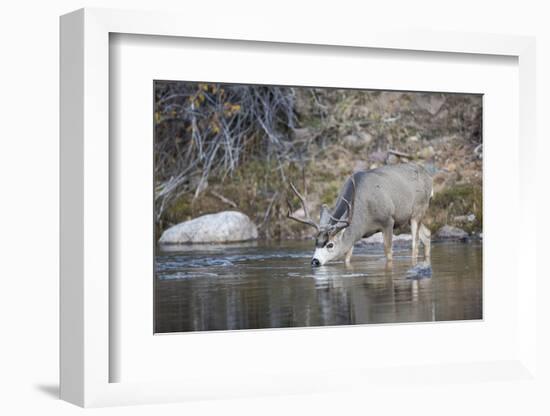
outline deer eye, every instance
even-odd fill
[[[329,249],[332,249],[334,247],[334,243],[330,242],[332,243],[328,243],[326,247]]]

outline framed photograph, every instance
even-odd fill
[[[416,92],[154,80],[154,138],[155,230],[154,323],[155,333],[458,320],[482,320],[482,178],[482,94]]]
[[[61,17],[61,398],[84,407],[369,388],[374,391],[398,378],[403,385],[463,380],[468,383],[535,380],[535,263],[528,243],[534,236],[533,198],[528,198],[534,166],[534,39],[517,36],[411,32],[345,31],[328,39],[320,32],[280,31],[270,26],[234,34],[228,24],[207,30],[197,24],[181,25],[181,15],[86,9]],[[514,251],[509,250],[508,228],[502,223],[516,217],[521,231]]]

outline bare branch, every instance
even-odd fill
[[[411,159],[412,157],[411,155],[397,150],[391,149],[390,150],[389,148],[388,153],[393,154],[400,157],[403,157]]]
[[[237,208],[237,204],[233,201],[225,197],[217,192],[213,190],[211,190],[210,193],[211,194],[223,202],[233,207],[233,208]]]

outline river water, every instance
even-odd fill
[[[183,246],[158,248],[156,260],[155,293],[155,333],[338,325],[482,319],[482,244],[478,241],[466,243],[432,243],[432,257],[430,265],[420,262],[416,268],[412,268],[410,248],[394,248],[394,260],[390,268],[386,263],[382,248],[372,247],[355,248],[350,267],[338,262],[313,269],[309,264],[313,250],[313,242],[285,242],[276,244],[256,243],[224,246]]]

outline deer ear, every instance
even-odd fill
[[[342,237],[347,229],[348,228],[340,228],[333,225],[329,230],[328,234],[332,237],[336,237],[337,236]]]

